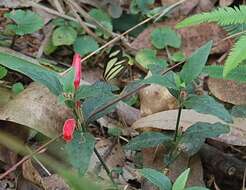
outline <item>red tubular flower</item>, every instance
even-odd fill
[[[76,126],[76,122],[75,119],[71,118],[73,119],[67,119],[64,124],[63,129],[63,138],[66,142],[70,142],[73,138],[73,134]]]
[[[81,57],[79,53],[75,53],[73,57],[73,61],[72,65],[75,70],[74,85],[75,89],[78,89],[80,84],[81,74]]]

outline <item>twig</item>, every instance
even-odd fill
[[[32,154],[27,155],[20,160],[20,161],[15,164],[2,174],[0,176],[0,180],[2,179],[10,173],[16,170],[18,166],[19,166],[24,162],[32,157],[37,154],[43,152],[43,149],[47,147],[50,144],[55,141],[63,135],[61,133],[60,135],[50,140],[41,146],[31,153]]]
[[[32,1],[28,2],[29,5],[33,7],[41,9],[51,14],[55,15],[59,17],[61,17],[65,19],[73,21],[78,22],[77,19],[64,14],[62,14],[57,11],[55,11],[55,10],[39,4]],[[91,28],[95,28],[97,27],[89,23],[83,21],[85,25],[86,25]]]
[[[80,17],[77,13],[73,6],[74,5],[68,4],[70,8],[72,11],[72,12],[78,21],[81,26],[85,31],[87,33],[93,37],[99,42],[101,43],[105,43],[105,41],[100,38],[92,31],[86,26]]]
[[[176,142],[178,134],[179,129],[179,125],[181,116],[182,109],[182,105],[180,105],[179,108],[176,122],[176,125],[174,139],[172,139]]]

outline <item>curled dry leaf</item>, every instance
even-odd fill
[[[65,120],[73,116],[71,112],[65,105],[59,104],[57,98],[44,86],[37,83],[32,83],[22,92],[12,100],[6,105],[4,107],[0,113],[0,120],[9,121],[26,126],[35,130],[36,130],[49,137],[53,137],[58,135],[62,131],[62,127]]]
[[[214,96],[222,101],[230,103],[236,105],[245,105],[246,103],[246,84],[239,84],[234,81],[229,80],[217,79],[213,78],[209,78],[208,82],[208,86],[211,92]]]
[[[157,112],[174,109],[177,109],[177,101],[175,97],[171,95],[167,88],[159,85],[153,84],[141,90],[140,90],[139,94],[140,98],[140,107],[141,115],[144,116],[150,115]]]

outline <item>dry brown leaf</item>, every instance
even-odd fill
[[[70,190],[69,186],[66,184],[62,178],[55,174],[52,175],[47,177],[44,177],[43,180],[43,186],[45,190]]]
[[[220,0],[219,2],[219,6],[224,7],[231,5],[234,1],[235,0]]]
[[[182,49],[187,56],[188,56],[198,48],[205,44],[207,41],[211,40],[215,43],[219,42],[224,38],[226,37],[226,33],[218,25],[211,23],[206,23],[208,24],[203,24],[196,26],[189,27],[178,30],[178,32],[182,37]],[[173,27],[184,18],[180,17],[179,19],[170,19],[165,22],[164,22],[152,25],[154,26],[149,27],[145,30],[132,42],[131,47],[137,50],[139,50],[143,48],[150,48],[152,47],[150,37],[152,31],[156,28],[160,27],[169,26],[173,28]],[[221,54],[229,50],[231,46],[231,45],[230,41],[226,41],[222,43],[219,43],[213,48],[211,53]]]
[[[0,120],[9,121],[19,124],[23,125],[36,130],[49,137],[53,137],[58,135],[62,130],[63,124],[66,119],[72,117],[71,111],[64,105],[59,104],[57,98],[44,86],[37,83],[32,83],[22,92],[12,100],[4,107],[0,113]]]
[[[139,91],[140,101],[140,106],[141,116],[145,116],[150,115],[157,112],[173,109],[177,109],[177,101],[175,97],[171,95],[167,88],[159,85],[153,84]]]
[[[33,165],[31,159],[29,159],[23,163],[22,166],[22,174],[24,178],[37,185],[40,187],[44,186],[42,184],[42,178],[38,171],[36,169]]]
[[[219,99],[225,102],[227,102],[236,105],[242,105],[246,104],[246,84],[239,84],[234,81],[228,80],[219,79],[209,78],[208,82],[208,86],[212,94]]]
[[[151,128],[165,130],[175,130],[175,125],[176,123],[178,110],[170,110],[168,111],[164,111],[153,114],[142,118],[133,123],[132,127],[135,129],[140,130],[146,128]],[[221,120],[214,116],[206,114],[202,114],[195,111],[194,110],[184,109],[182,112],[180,123],[180,126],[185,130],[193,124],[200,121],[201,122],[206,122],[211,123],[220,122],[224,123]]]

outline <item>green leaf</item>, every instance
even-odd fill
[[[95,138],[89,133],[83,133],[76,131],[75,131],[73,140],[65,145],[65,149],[69,162],[73,167],[79,171],[80,175],[84,175],[88,168],[92,154],[93,154],[95,143]]]
[[[150,147],[154,147],[158,145],[171,140],[171,137],[167,135],[157,132],[145,132],[134,138],[125,145],[125,149],[134,150],[139,150]]]
[[[42,18],[37,14],[29,10],[25,11],[21,10],[14,10],[10,12],[5,14],[5,18],[6,17],[13,20],[15,24],[10,24],[9,23],[8,28],[13,31],[18,35],[21,35],[30,34],[40,29],[44,26],[44,22]]]
[[[182,151],[187,153],[190,157],[191,156],[198,152],[201,147],[203,144],[206,138],[211,138],[216,137],[222,134],[227,133],[231,130],[230,129],[227,125],[222,124],[218,122],[213,124],[209,123],[201,122],[197,122],[199,123],[196,123],[187,129],[183,135],[179,143],[180,148],[181,146]]]
[[[113,28],[112,24],[111,19],[107,13],[100,9],[91,9],[89,13],[90,16],[92,17],[104,26],[107,30],[111,32],[113,31]],[[110,35],[108,32],[103,30],[99,28],[97,28],[96,31],[98,35],[103,35],[107,40],[107,38],[111,36]]]
[[[184,54],[182,53],[184,52],[182,52],[178,51],[180,52],[175,52],[171,57],[171,59],[175,62],[180,62],[185,61],[186,58]]]
[[[88,36],[81,36],[83,37],[79,37],[75,40],[74,45],[74,50],[80,54],[82,56],[83,56],[94,51],[98,49],[99,47],[97,43],[92,37]]]
[[[232,118],[229,112],[225,109],[223,105],[215,101],[215,99],[210,96],[206,95],[199,96],[193,95],[191,95],[186,101],[185,99],[184,105],[186,108],[193,109],[198,112],[201,113],[214,115],[223,120],[229,123],[232,123]]]
[[[162,86],[164,86],[168,88],[175,89],[177,90],[178,88],[176,85],[175,77],[175,73],[173,72],[168,72],[168,73],[162,76],[163,75],[159,75],[155,74],[149,77],[148,78],[141,81],[139,81],[143,84],[158,84]]]
[[[120,128],[114,127],[116,128],[108,128],[108,134],[115,137],[120,137],[118,136],[122,135],[122,129]]]
[[[24,87],[22,83],[18,82],[19,83],[15,83],[12,87],[12,92],[15,92],[13,93],[18,94],[24,90]]]
[[[154,0],[132,0],[130,6],[130,10],[132,14],[136,14],[140,11],[144,13],[148,13],[149,9],[149,6],[154,3]]]
[[[72,45],[74,42],[77,36],[77,34],[76,30],[75,30],[70,26],[61,26],[57,28],[56,28],[53,33],[52,36],[52,41],[54,46],[68,45]]]
[[[8,71],[7,70],[5,67],[0,66],[0,79],[4,78],[7,74]]]
[[[149,168],[144,168],[139,170],[138,170],[141,175],[147,179],[152,183],[157,186],[160,190],[171,190],[172,184],[169,178],[162,173],[156,170]]]
[[[6,53],[6,49],[4,48],[0,48],[0,65],[2,65],[8,68],[16,71],[21,73],[42,84],[49,88],[50,91],[54,94],[58,96],[62,91],[62,86],[59,81],[60,76],[54,72],[51,71],[42,66],[37,64],[38,63],[37,61],[30,58],[26,58],[26,56],[21,55],[17,54],[15,55],[10,53]]]
[[[97,97],[100,93],[100,95],[105,94],[109,94],[111,95],[113,91],[119,90],[118,87],[115,86],[107,83],[105,82],[99,81],[101,82],[97,82],[92,85],[81,85],[79,89],[76,92],[75,96],[75,100],[82,100],[91,97]]]
[[[196,186],[198,187],[194,186],[196,187],[189,187],[184,189],[187,190],[209,190],[209,189],[204,187],[200,187]]]
[[[235,117],[246,118],[246,105],[237,105],[239,106],[234,106],[232,109],[231,114]]]
[[[49,39],[45,45],[44,48],[44,50],[43,50],[46,55],[49,55],[53,53],[58,47],[53,44],[52,39]]]
[[[203,70],[203,72],[209,75],[209,77],[214,78],[229,80],[233,80],[241,83],[245,83],[246,81],[246,65],[240,65],[233,70],[229,73],[228,74],[224,79],[223,76],[223,68],[225,68],[221,65],[209,65],[211,66],[206,66]]]
[[[173,185],[172,190],[184,190],[186,185],[187,179],[188,181],[188,177],[190,170],[190,168],[187,169],[183,172],[181,174],[176,180]]]
[[[92,116],[92,112],[93,114],[95,110],[98,109],[103,106],[109,102],[110,102],[116,98],[117,97],[111,94],[97,94],[99,95],[95,97],[91,97],[87,99],[86,98],[83,104],[83,113],[84,117],[87,122],[91,122],[95,120],[100,118],[105,115],[112,112],[115,109],[116,105],[114,104],[112,105],[106,109]]]
[[[63,92],[68,93],[74,93],[75,90],[73,80],[74,82],[75,71],[73,67],[61,77],[60,81],[63,87]]]
[[[136,57],[136,61],[142,66],[147,69],[148,69],[149,65],[156,64],[163,65],[167,65],[166,61],[162,59],[156,57],[156,52],[157,54],[156,50],[148,49],[149,48],[144,48],[137,52]]]
[[[166,46],[170,46],[175,48],[179,48],[181,45],[181,39],[180,35],[176,33],[176,32],[169,27],[161,27],[163,28],[158,28],[154,30],[153,31],[151,34],[151,41],[155,48],[156,47],[158,49],[162,49],[166,47]]]
[[[183,81],[187,84],[198,77],[198,76],[202,71],[202,70],[206,63],[212,46],[212,41],[210,41],[195,51],[187,60],[187,62],[183,67],[180,73],[180,76]]]
[[[239,38],[239,39],[235,44],[233,48],[231,50],[229,54],[228,58],[227,58],[224,66],[223,75],[225,77],[234,69],[243,61],[246,60],[246,56],[245,52],[246,46],[246,35],[244,35]]]

